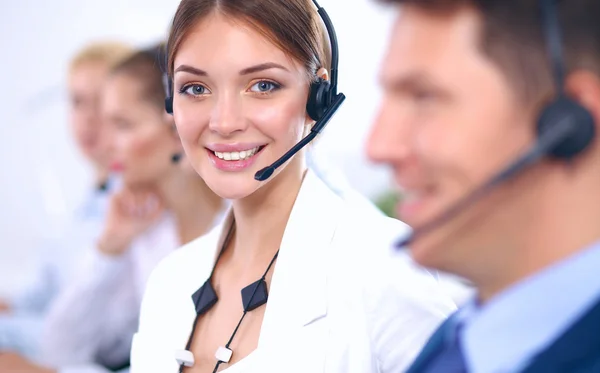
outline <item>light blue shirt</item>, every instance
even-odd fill
[[[459,332],[461,345],[468,371],[474,373],[494,373],[517,372],[525,368],[534,356],[548,347],[592,307],[600,300],[600,242],[593,245],[513,286],[497,296],[480,308],[474,299],[457,313],[457,322],[462,326]]]
[[[38,267],[26,287],[11,300],[11,307],[14,313],[43,314],[51,302],[68,280],[70,270],[77,265],[85,249],[98,238],[103,226],[108,203],[109,191],[92,190],[88,195],[83,204],[77,208],[63,232],[59,238],[51,240],[42,248]]]
[[[0,315],[0,350],[6,350],[15,351],[31,359],[37,358],[43,322],[50,305],[62,289],[72,280],[71,275],[75,270],[90,244],[99,234],[103,225],[108,202],[109,191],[92,190],[87,196],[86,200],[74,213],[60,238],[48,241],[40,250],[38,262],[26,285],[9,300],[11,311],[8,315]]]

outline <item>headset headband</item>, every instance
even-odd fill
[[[337,37],[333,24],[325,9],[320,6],[316,0],[312,0],[316,7],[317,7],[317,11],[325,25],[328,35],[331,48],[331,69],[330,74],[331,78],[330,80],[332,88],[332,96],[337,95],[338,71],[338,59],[339,53]]]
[[[549,58],[558,96],[564,96],[565,74],[564,54],[563,53],[561,32],[559,20],[559,16],[557,6],[557,0],[541,0],[542,4],[543,30],[544,30],[547,47],[548,56]]]

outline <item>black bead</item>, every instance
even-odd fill
[[[267,287],[266,282],[262,279],[261,279],[243,288],[241,292],[244,310],[247,312],[251,311],[261,306],[267,302],[268,296]]]
[[[97,186],[97,190],[100,192],[104,192],[108,191],[108,181],[104,181]]]
[[[195,292],[192,296],[196,311],[198,315],[203,314],[213,307],[218,300],[218,298],[214,289],[211,284],[209,279],[204,283],[202,287]]]

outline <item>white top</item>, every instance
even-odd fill
[[[49,366],[60,368],[60,373],[109,372],[97,364],[112,366],[121,364],[127,360],[130,354],[132,337],[137,329],[142,298],[151,272],[160,261],[180,246],[175,219],[170,213],[165,213],[157,223],[136,239],[128,251],[120,257],[110,257],[103,254],[96,249],[91,249],[75,280],[60,296],[53,305],[45,324],[42,346],[42,361]],[[220,215],[215,222],[215,226],[223,220],[224,215]]]
[[[274,270],[257,350],[224,371],[228,373],[249,372],[342,372],[346,373],[381,372],[402,372],[408,367],[433,331],[456,307],[429,272],[416,266],[405,253],[393,254],[389,248],[391,241],[408,228],[398,220],[385,217],[372,208],[366,208],[363,200],[339,196],[326,186],[312,171],[308,171],[287,224]],[[205,236],[194,241],[172,254],[157,267],[151,276],[142,306],[139,331],[134,338],[131,360],[133,373],[161,372],[166,373],[179,371],[174,352],[185,347],[195,316],[195,311],[191,296],[209,277],[217,253],[231,220],[231,215],[224,223]]]

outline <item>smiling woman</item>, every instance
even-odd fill
[[[177,25],[174,25],[173,47],[170,53],[174,70],[174,115],[186,152],[195,168],[215,192],[225,198],[239,199],[250,195],[265,184],[247,177],[252,171],[257,172],[256,160],[260,158],[263,164],[270,164],[300,140],[313,120],[305,113],[310,80],[316,79],[318,73],[327,78],[327,66],[322,64],[323,52],[315,55],[307,45],[302,47],[297,41],[277,44],[289,45],[286,50],[277,46],[275,33],[283,34],[282,40],[302,40],[292,34],[294,27],[268,32],[257,26],[225,16],[223,12],[240,13],[242,9],[229,9],[223,2],[221,11],[207,14],[202,21],[190,27],[186,38],[177,33]],[[301,179],[302,157],[297,157],[280,171],[288,175],[282,179]],[[313,23],[311,36],[316,46],[324,45],[316,22],[306,14],[304,22]],[[203,49],[212,50],[210,55],[202,54]],[[224,173],[220,171],[239,171]]]
[[[252,371],[347,372],[350,366],[357,373],[401,371],[412,360],[435,327],[454,307],[428,272],[415,267],[406,254],[390,259],[386,252],[391,239],[408,228],[397,220],[386,218],[365,202],[339,196],[305,164],[305,154],[301,151],[280,167],[264,183],[254,178],[258,170],[273,163],[297,143],[315,123],[313,82],[335,76],[335,69],[330,70],[329,38],[318,14],[328,21],[326,13],[308,0],[182,0],[174,19],[169,40],[169,71],[173,80],[173,115],[187,158],[198,174],[217,195],[232,200],[232,208],[225,222],[207,235],[187,245],[165,260],[153,273],[143,304],[140,325],[132,351],[133,372],[173,371],[179,366],[180,372]]]

